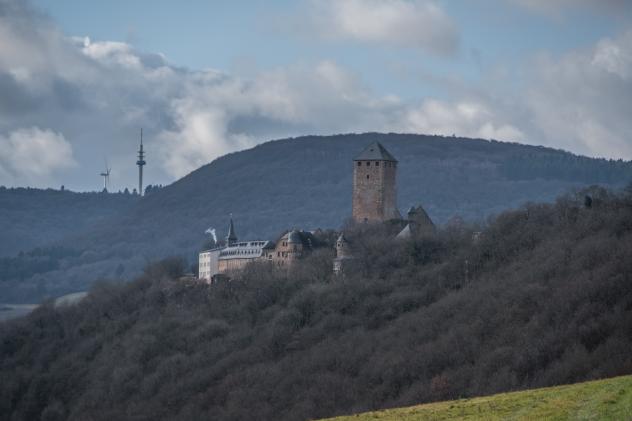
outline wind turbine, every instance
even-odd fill
[[[105,163],[105,172],[100,173],[100,177],[101,175],[103,177],[104,187],[104,191],[106,192],[108,191],[109,179],[111,168],[108,167],[108,163],[106,158]]]

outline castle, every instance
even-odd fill
[[[378,142],[373,142],[353,160],[352,218],[357,223],[372,223],[393,220],[402,227],[396,239],[405,239],[434,230],[434,225],[422,206],[411,207],[407,213],[407,218],[403,220],[397,206],[397,191],[396,182],[398,161]],[[233,221],[231,216],[228,232],[224,246],[202,251],[199,255],[199,278],[211,283],[219,275],[241,270],[250,262],[259,261],[267,261],[279,267],[289,268],[314,249],[315,238],[312,232],[293,230],[287,231],[275,242],[261,240],[238,242]],[[333,271],[338,274],[342,273],[347,262],[353,259],[352,246],[341,232],[336,242],[336,256],[333,263]]]
[[[434,231],[435,227],[431,219],[421,205],[411,207],[406,214],[406,219],[402,219],[401,215],[397,207],[397,168],[398,162],[393,155],[389,152],[378,142],[374,142],[354,159],[352,216],[355,223],[385,222],[390,220],[399,223],[402,228],[395,238],[399,240],[405,240],[423,233],[430,233]],[[344,273],[345,267],[353,258],[353,248],[342,232],[335,243],[336,255],[333,262],[333,270],[335,274],[340,275]]]
[[[229,227],[224,246],[202,251],[199,255],[198,270],[198,278],[210,283],[219,275],[226,274],[244,269],[249,262],[262,261],[269,262],[278,267],[289,268],[300,259],[314,248],[314,237],[311,232],[292,230],[286,232],[275,242],[262,240],[239,242],[235,230],[233,220],[231,216]]]

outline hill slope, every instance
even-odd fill
[[[510,419],[515,420],[560,420],[579,419],[620,420],[632,418],[632,376],[624,376],[615,378],[562,386],[501,394],[490,396],[435,403],[403,408],[338,417],[330,420],[343,421],[353,421],[436,420],[484,420],[489,421]]]
[[[309,419],[444,400],[632,374],[632,192],[617,196],[594,191],[592,206],[585,208],[583,198],[529,206],[501,214],[473,241],[473,227],[449,227],[409,241],[393,241],[394,225],[362,226],[346,231],[356,259],[348,265],[344,280],[332,277],[332,249],[323,247],[290,273],[255,264],[239,278],[212,286],[178,280],[184,266],[177,259],[150,266],[137,281],[97,287],[75,306],[42,305],[26,318],[0,324],[0,418],[85,420],[135,419],[140,420],[242,419],[281,420]]]
[[[588,184],[600,183],[611,186],[621,186],[632,180],[632,163],[591,159],[552,149],[491,141],[431,136],[368,133],[356,135],[312,136],[268,142],[249,150],[224,156],[202,167],[176,182],[144,198],[130,210],[104,224],[66,238],[61,245],[77,250],[74,256],[65,257],[51,270],[18,280],[5,279],[0,285],[0,292],[15,301],[28,302],[50,295],[56,296],[86,288],[96,277],[135,276],[147,261],[175,254],[185,256],[191,263],[207,237],[203,233],[209,227],[216,227],[221,238],[225,233],[229,214],[234,214],[238,236],[242,239],[274,239],[285,229],[296,227],[306,229],[339,227],[351,213],[352,159],[374,140],[380,140],[400,162],[398,178],[399,204],[402,209],[421,203],[435,221],[441,224],[457,214],[467,219],[481,219],[527,201],[551,201],[562,192]]]
[[[0,187],[0,230],[2,237],[0,244],[0,257],[14,255],[21,251],[27,252],[37,247],[45,247],[98,225],[104,221],[124,213],[138,201],[138,197],[126,194],[80,193],[48,189],[46,190],[26,188],[8,188]]]

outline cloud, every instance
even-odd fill
[[[460,85],[449,90],[450,96],[439,98],[423,97],[405,100],[394,95],[374,93],[360,75],[331,60],[300,62],[260,71],[246,78],[211,69],[197,71],[175,66],[162,55],[140,52],[127,43],[64,36],[49,20],[26,7],[22,1],[0,0],[0,184],[65,186],[78,189],[100,189],[103,158],[107,157],[112,167],[112,189],[134,186],[136,178],[135,156],[140,128],[144,128],[147,155],[146,178],[149,183],[169,183],[219,156],[275,138],[311,134],[377,131],[409,132],[479,137],[547,145],[598,156],[631,158],[632,125],[626,112],[632,107],[632,37],[630,33],[596,43],[592,48],[559,56],[542,56],[523,69],[527,76],[513,85],[521,87],[515,92],[500,92],[497,77],[491,87]],[[396,21],[405,14],[419,25],[422,14],[444,16],[433,2],[380,1],[317,2],[328,24],[335,24],[336,34],[361,41],[392,43],[423,48],[428,37],[408,21]],[[368,19],[386,6],[391,11],[373,27],[334,20],[352,16],[360,6]],[[396,22],[404,30],[388,32]],[[423,28],[437,35],[443,30]]]
[[[57,172],[71,168],[77,165],[73,157],[72,147],[62,135],[49,130],[42,130],[37,127],[17,129],[6,136],[0,136],[0,174],[16,179],[27,179],[31,185],[41,186],[47,184],[53,175]]]
[[[452,104],[446,102],[431,99],[426,101],[419,107],[410,109],[407,113],[402,126],[402,130],[415,133],[423,133],[445,135],[449,136],[453,134],[474,138],[499,139],[518,141],[524,140],[525,136],[519,129],[503,122],[486,106],[479,102],[469,102],[465,101]]]
[[[239,149],[249,147],[273,137],[361,130],[371,127],[391,127],[402,104],[392,98],[381,98],[375,96],[359,82],[358,77],[326,59],[313,65],[302,64],[275,69],[261,73],[250,79],[246,80],[215,72],[198,73],[188,78],[184,86],[181,96],[171,101],[169,110],[175,121],[171,128],[162,132],[159,137],[167,171],[174,177],[180,177],[218,156]]]
[[[342,39],[400,47],[420,49],[434,54],[445,55],[454,53],[458,46],[458,31],[456,25],[435,2],[427,0],[322,0],[312,2],[309,24],[318,36],[328,39]]]
[[[559,58],[544,56],[535,61],[533,65],[534,71],[525,94],[525,102],[531,114],[532,136],[542,142],[589,155],[632,159],[632,121],[629,117],[629,111],[632,107],[632,30],[614,38],[603,39],[590,49],[568,53]]]

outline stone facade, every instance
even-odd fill
[[[239,242],[236,235],[233,222],[231,218],[225,246],[202,251],[199,255],[199,271],[198,278],[211,284],[218,275],[223,275],[243,270],[248,263],[257,261],[262,262],[266,261],[283,268],[291,268],[294,263],[312,251],[314,246],[314,237],[312,233],[304,231],[292,230],[285,232],[276,242],[268,241],[253,241]]]
[[[272,243],[268,241],[249,241],[247,242],[238,242],[234,243],[230,246],[221,249],[218,260],[218,274],[224,274],[229,272],[243,270],[248,263],[255,261],[264,259],[267,251],[273,247]]]
[[[271,261],[277,266],[289,268],[297,261],[313,250],[314,242],[313,236],[310,232],[295,230],[291,230],[282,235],[277,241],[274,247],[267,250],[264,259]]]
[[[357,222],[380,222],[401,217],[397,208],[397,192],[396,185],[397,161],[380,143],[375,142],[364,150],[354,161],[352,217]]]

